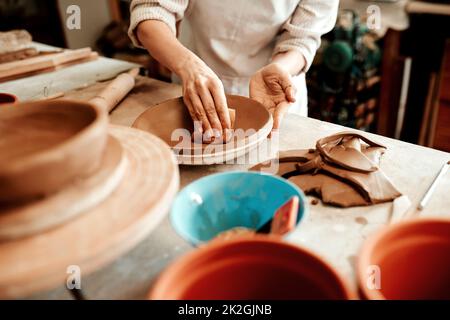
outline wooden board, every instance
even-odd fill
[[[91,177],[87,179],[77,181],[71,185],[57,193],[41,200],[29,203],[16,207],[0,208],[0,242],[17,239],[36,234],[57,226],[66,222],[94,207],[107,198],[120,183],[126,170],[127,162],[123,149],[118,141],[114,138],[110,137],[108,143],[99,171]]]
[[[50,54],[46,54],[28,59],[0,64],[0,81],[4,81],[33,74],[38,71],[47,72],[51,70],[55,70],[58,66],[73,63],[77,61],[82,61],[91,57],[93,51],[89,48],[82,48],[84,49],[72,50],[65,50],[59,53]]]
[[[176,162],[169,148],[159,139],[144,132],[128,128],[113,126],[109,132],[122,143],[129,163],[123,181],[110,197],[95,208],[67,224],[36,236],[10,242],[0,243],[0,298],[15,298],[24,296],[40,290],[52,288],[66,283],[68,267],[74,265],[79,266],[84,276],[102,267],[130,249],[143,239],[159,224],[166,214],[179,186],[179,175]]]

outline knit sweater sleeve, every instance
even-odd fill
[[[189,0],[133,0],[130,7],[130,12],[131,16],[130,20],[129,35],[135,46],[142,47],[142,46],[137,37],[135,32],[138,25],[145,20],[158,20],[166,23],[174,34],[176,34],[176,22],[182,19],[189,4]]]
[[[306,61],[304,72],[308,71],[312,63],[317,50],[321,43],[321,36],[326,33],[332,30],[336,22],[339,3],[339,0],[301,0],[294,13],[287,22],[283,25],[280,37],[277,41],[274,51],[274,55],[278,53],[285,52],[291,50],[297,50],[302,53]]]

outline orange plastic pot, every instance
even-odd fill
[[[277,238],[266,236],[256,236],[226,241],[215,241],[183,257],[168,268],[162,273],[149,294],[149,298],[157,300],[233,300],[300,299],[351,299],[353,295],[343,280],[329,264],[308,250],[288,244]]]
[[[395,299],[399,300],[422,299],[450,299],[450,219],[427,218],[407,221],[388,227],[371,237],[364,245],[358,261],[358,278],[361,292],[366,299]]]

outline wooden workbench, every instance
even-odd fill
[[[341,209],[319,205],[310,207],[310,215],[289,241],[311,248],[328,260],[355,286],[354,272],[353,268],[357,254],[365,238],[388,222],[392,204],[388,203],[370,207]],[[172,261],[193,248],[176,234],[166,218],[163,223],[144,241],[130,252],[107,267],[87,276],[82,276],[82,288],[88,299],[143,299],[155,276]],[[400,190],[412,199],[413,205],[417,204],[443,163],[450,160],[450,154],[374,135],[368,134],[371,138],[388,146],[388,150],[382,161],[382,168]],[[111,115],[111,123],[130,126],[137,116],[148,107],[181,94],[181,88],[176,85],[164,83],[153,79],[139,78],[135,89]],[[346,129],[336,125],[294,115],[287,115],[281,129],[280,142],[280,149],[312,148],[318,138]],[[438,188],[429,204],[420,216],[445,215],[450,218],[450,198],[447,193],[450,188],[450,173],[448,173]],[[182,187],[201,177],[218,172],[247,169],[249,165],[216,165],[204,167],[181,167],[181,183]],[[32,296],[31,299],[72,299],[62,283],[60,288]],[[86,89],[70,92],[66,96],[81,99],[89,99],[106,84],[100,83]]]

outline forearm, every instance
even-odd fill
[[[296,50],[291,50],[279,53],[274,56],[271,62],[279,65],[279,66],[293,76],[297,75],[305,68],[306,61],[302,53]]]
[[[200,63],[201,60],[193,53],[181,44],[167,25],[163,22],[156,20],[148,20],[139,24],[136,33],[139,40],[142,44],[149,52],[153,58],[176,74],[181,77],[186,65],[189,63]]]

